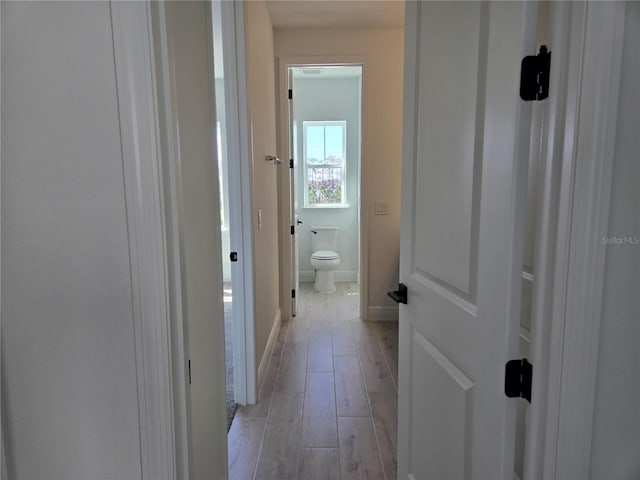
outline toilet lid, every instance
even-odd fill
[[[337,259],[340,257],[339,256],[336,252],[332,251],[327,251],[319,250],[321,251],[317,251],[312,254],[312,258],[316,259],[325,260],[330,260]]]

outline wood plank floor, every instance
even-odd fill
[[[359,479],[396,480],[397,426],[397,369],[398,327],[396,322],[362,322],[359,317],[359,290],[357,284],[340,282],[334,295],[314,293],[312,283],[300,285],[298,314],[291,322],[283,322],[261,391],[260,400],[257,405],[238,408],[228,436],[230,480],[342,480]]]

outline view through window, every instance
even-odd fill
[[[346,205],[346,121],[304,121],[303,126],[303,135],[304,184],[305,192],[304,199],[305,207],[340,207]]]

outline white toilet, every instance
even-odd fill
[[[314,287],[316,291],[323,293],[333,293],[336,289],[334,281],[334,271],[340,264],[340,256],[336,253],[338,226],[312,226],[311,230],[312,240],[312,253],[310,262],[316,271],[315,283]]]

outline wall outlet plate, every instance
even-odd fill
[[[375,215],[389,215],[389,211],[390,203],[389,201],[376,201],[375,204]]]

